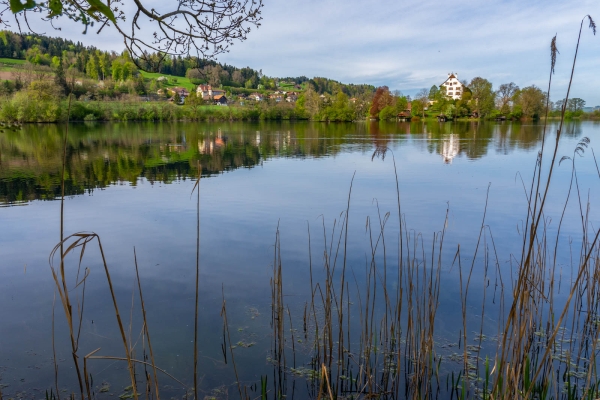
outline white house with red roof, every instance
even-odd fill
[[[439,86],[445,88],[447,97],[455,100],[460,99],[464,91],[464,86],[458,79],[458,73],[449,73],[447,80]]]

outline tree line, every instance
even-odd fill
[[[309,80],[306,76],[281,78],[266,76],[262,71],[247,67],[239,68],[234,66],[192,56],[172,56],[162,53],[150,53],[140,57],[133,57],[127,52],[103,51],[91,46],[86,46],[78,42],[36,34],[23,35],[4,30],[0,34],[0,57],[25,60],[38,67],[57,67],[57,63],[61,60],[63,70],[95,80],[103,81],[109,78],[115,81],[124,81],[136,79],[138,69],[155,72],[162,74],[189,78],[192,83],[197,84],[206,83],[216,87],[230,87],[263,90],[277,90],[281,83],[296,85],[310,84],[317,93],[335,94],[340,90],[352,97],[365,92],[372,92],[376,89],[370,85],[344,84],[330,79],[318,77]]]
[[[463,90],[459,99],[453,99],[447,96],[445,87],[434,85],[428,90],[424,89],[418,92],[414,99],[409,96],[405,96],[399,91],[391,92],[387,86],[380,87],[376,91],[369,109],[369,115],[374,118],[385,119],[395,118],[399,114],[403,112],[413,117],[421,117],[442,115],[447,118],[466,118],[470,117],[494,119],[498,118],[516,120],[524,118],[538,119],[545,116],[547,111],[550,117],[557,116],[565,109],[566,118],[581,117],[586,101],[580,98],[572,98],[567,101],[561,100],[554,102],[549,100],[546,92],[534,85],[521,88],[513,82],[502,84],[495,90],[491,81],[481,77],[476,77],[469,81],[463,81]]]

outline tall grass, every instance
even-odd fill
[[[323,387],[331,388],[333,397],[400,397],[416,399],[437,398],[443,391],[459,398],[509,399],[522,398],[595,398],[599,396],[596,359],[599,331],[600,247],[598,243],[600,231],[593,229],[589,220],[590,203],[582,200],[578,185],[575,157],[585,151],[590,139],[581,139],[572,156],[572,178],[564,210],[573,190],[576,194],[582,227],[578,262],[573,265],[574,278],[565,298],[557,299],[558,289],[555,282],[563,212],[556,236],[551,236],[545,213],[554,172],[558,162],[558,147],[564,128],[565,106],[553,144],[547,142],[545,125],[542,146],[534,166],[532,182],[527,190],[527,215],[522,232],[522,251],[516,262],[516,278],[510,280],[513,289],[505,288],[491,231],[485,224],[487,200],[471,266],[463,268],[460,245],[456,250],[453,266],[458,267],[462,318],[458,346],[462,346],[462,369],[441,375],[442,362],[435,330],[441,283],[440,276],[446,224],[426,245],[423,237],[408,230],[403,220],[398,185],[397,189],[399,228],[396,293],[389,293],[386,235],[385,226],[391,214],[378,212],[377,221],[367,220],[365,225],[371,249],[366,261],[363,287],[355,277],[356,288],[351,295],[345,278],[348,271],[346,261],[350,196],[347,209],[333,225],[331,236],[324,234],[323,279],[314,282],[310,263],[310,297],[302,315],[305,336],[311,340],[310,372],[306,377],[317,381],[318,396],[324,395]],[[275,359],[280,369],[290,370],[285,353],[296,349],[286,349],[282,313],[285,308],[279,234],[277,230],[272,286],[273,334]],[[486,283],[491,277],[497,283],[493,303],[497,304],[497,349],[484,361],[480,358],[482,340],[491,327],[484,325],[488,292]],[[475,336],[468,333],[468,308],[474,268],[483,268],[484,281],[479,331]],[[596,27],[591,17],[587,16],[582,20],[566,96],[569,97],[584,22],[588,21],[594,35]],[[556,37],[551,42],[550,92],[557,52]],[[388,149],[377,149],[374,155],[384,157]],[[358,346],[358,350],[351,351],[351,346]]]
[[[368,249],[363,272],[349,262],[349,226],[354,175],[350,181],[346,208],[328,231],[323,217],[322,228],[322,271],[314,269],[311,232],[308,226],[310,298],[305,299],[303,311],[293,313],[286,302],[280,232],[276,228],[271,281],[271,313],[273,375],[271,396],[278,399],[288,395],[288,377],[301,375],[307,379],[309,395],[316,398],[389,398],[430,399],[442,397],[497,399],[593,399],[600,395],[597,357],[600,322],[600,231],[593,228],[590,219],[590,202],[581,198],[575,158],[587,149],[589,139],[580,140],[571,158],[571,181],[557,232],[552,236],[546,213],[549,191],[557,164],[559,142],[564,129],[564,107],[554,143],[547,143],[545,125],[542,147],[535,162],[531,184],[524,186],[527,200],[527,215],[522,227],[521,255],[512,259],[517,273],[508,279],[502,275],[492,233],[486,223],[487,199],[470,265],[463,266],[462,248],[458,244],[450,266],[458,272],[461,320],[456,324],[458,342],[447,344],[460,350],[450,355],[440,344],[438,311],[440,304],[448,211],[439,231],[428,238],[409,229],[403,216],[395,154],[386,148],[378,148],[372,158],[391,153],[396,181],[398,229],[390,240],[388,225],[392,214],[378,209],[376,217],[365,220]],[[89,360],[109,359],[126,361],[134,399],[138,397],[135,364],[151,366],[153,374],[146,373],[146,396],[159,395],[158,372],[167,373],[156,365],[149,332],[136,255],[134,251],[137,284],[143,320],[142,336],[148,344],[151,362],[136,359],[131,338],[127,338],[100,238],[96,233],[76,233],[64,237],[64,181],[66,157],[63,153],[60,241],[50,254],[50,267],[67,323],[74,367],[76,372],[81,400],[94,397],[88,366]],[[100,348],[84,356],[81,369],[79,347],[89,269],[80,270],[86,249],[95,242],[99,251],[125,356],[95,356]],[[558,264],[558,246],[565,209],[573,196],[580,210],[581,234],[578,259],[573,265],[574,277],[566,295],[561,298],[555,280]],[[194,397],[198,399],[198,340],[200,256],[200,176],[193,188],[197,191],[197,225],[193,373]],[[249,388],[240,381],[229,330],[224,289],[221,313],[223,320],[223,356],[227,364],[228,349],[240,399],[250,399]],[[474,301],[472,289],[475,269],[482,270],[481,311],[478,331],[472,332],[469,306]],[[583,24],[587,20],[595,35],[596,27],[591,17],[587,16],[582,20],[566,99],[570,93]],[[496,348],[482,356],[482,343],[490,331],[497,332]],[[557,52],[555,36],[551,42],[550,92]],[[67,272],[65,260],[78,252],[76,273]],[[267,380],[261,377],[261,398],[268,398]],[[496,308],[494,326],[488,320],[490,301]],[[302,349],[296,347],[298,335],[308,344]],[[449,367],[444,359],[459,362],[460,368]],[[58,368],[55,363],[56,388],[58,393]],[[494,284],[492,295],[487,288],[492,280]],[[55,257],[60,259],[59,269],[55,268]],[[294,330],[293,326],[302,326],[302,333]],[[66,153],[67,129],[63,146]]]

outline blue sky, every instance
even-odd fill
[[[234,45],[229,53],[220,56],[219,61],[240,67],[250,66],[270,76],[322,76],[348,83],[383,84],[409,95],[443,82],[449,72],[457,72],[460,80],[481,76],[491,81],[496,89],[502,83],[514,82],[521,87],[534,84],[546,91],[549,71],[549,46],[551,38],[557,33],[559,54],[551,98],[557,100],[565,97],[580,21],[588,13],[600,24],[600,7],[597,0],[560,1],[553,0],[539,1],[458,0],[444,1],[423,0],[416,2],[381,0],[362,1],[352,0],[264,0],[262,27],[250,33],[247,41]],[[585,22],[571,97],[582,97],[589,106],[600,105],[600,31],[595,37]],[[82,37],[80,27],[64,21],[61,36],[105,49],[121,50],[122,42],[116,33],[105,30],[99,35],[92,33]],[[147,3],[161,3],[154,0],[146,0]],[[152,29],[141,33],[151,35]]]

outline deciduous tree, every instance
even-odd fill
[[[387,86],[382,86],[377,89],[371,103],[371,106],[369,110],[369,114],[373,117],[378,117],[380,112],[386,107],[393,104],[393,98]]]
[[[426,89],[422,89],[422,90],[418,92],[416,96],[416,100],[420,103],[420,106],[423,119],[424,117],[424,112],[427,107],[428,107],[430,99],[429,98],[429,93]]]
[[[502,114],[506,114],[510,113],[511,109],[512,102],[515,94],[519,89],[517,85],[512,82],[507,84],[501,84],[496,92],[497,104],[498,108]]]
[[[470,82],[468,86],[471,92],[473,108],[477,112],[479,116],[484,116],[488,114],[493,110],[495,101],[495,94],[492,87],[492,83],[485,79],[480,77],[476,77]]]
[[[584,99],[578,98],[572,98],[568,100],[568,107],[567,105],[568,110],[573,112],[577,112],[582,110],[586,103]]]
[[[535,118],[539,117],[545,106],[546,95],[543,91],[533,84],[532,86],[526,87],[518,91],[515,102],[521,109],[523,116],[528,117]]]

